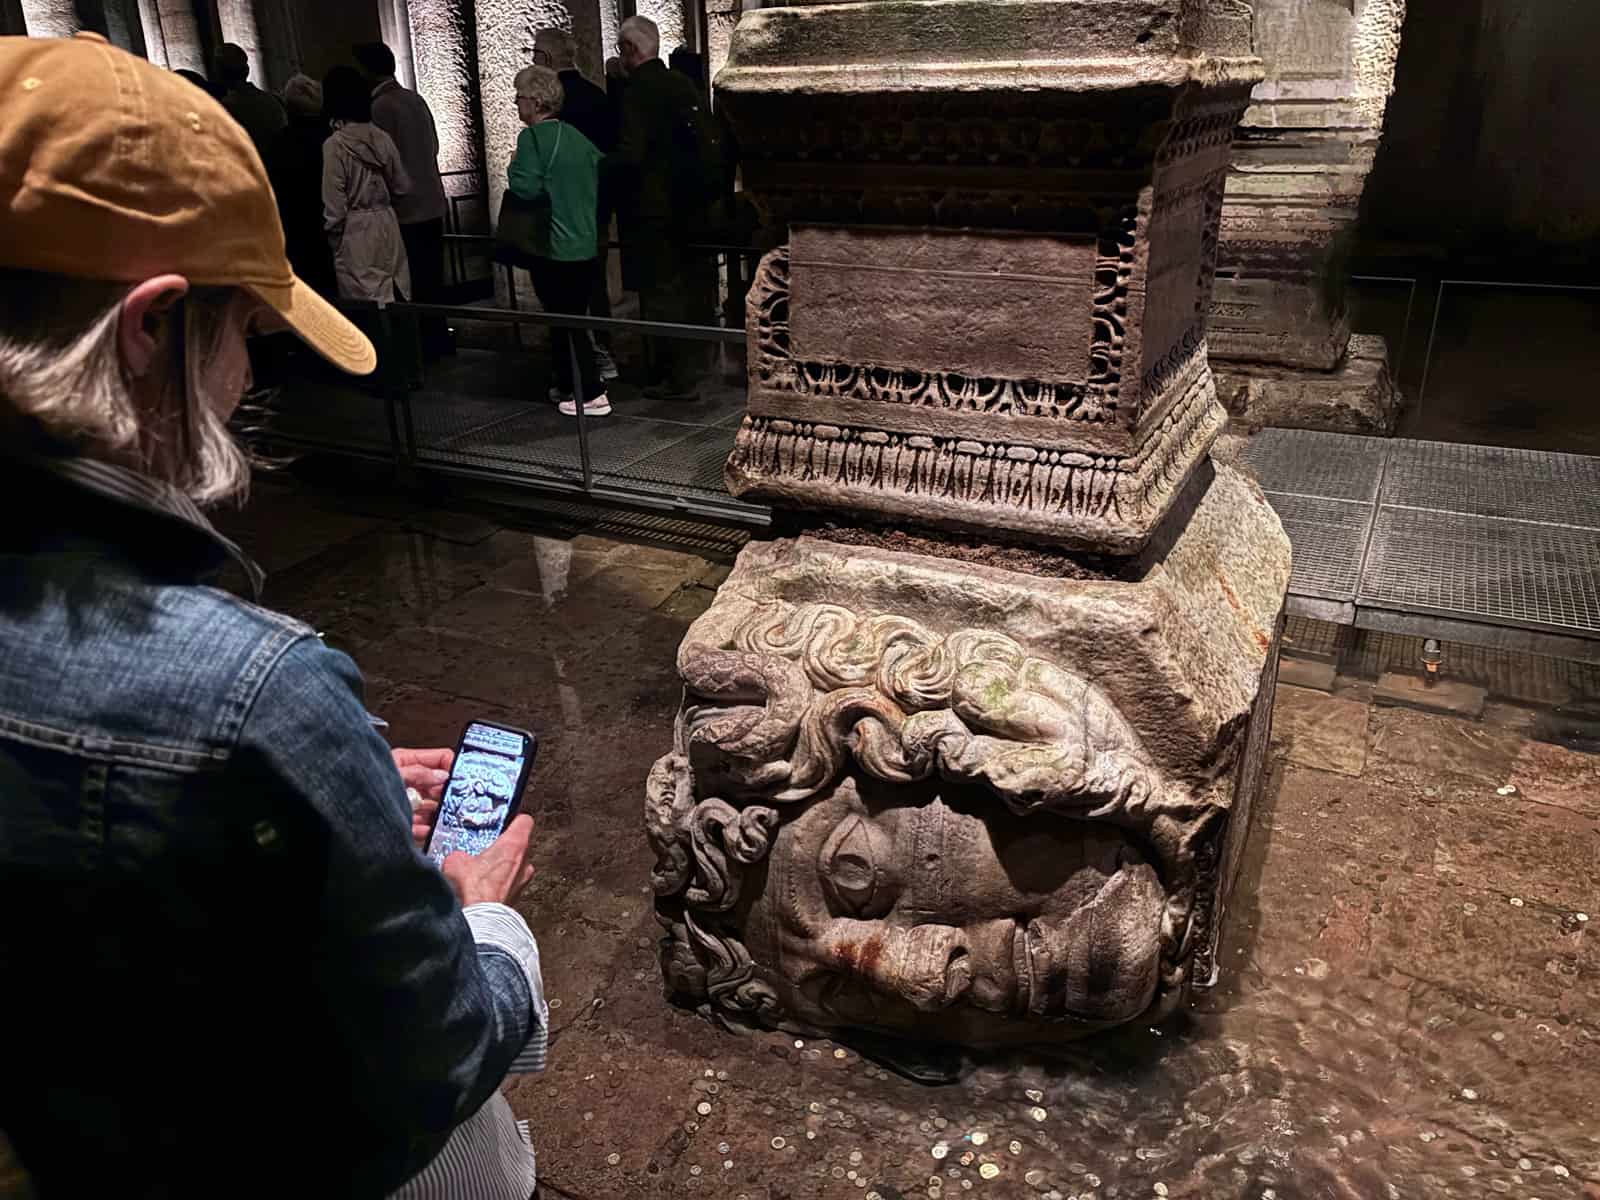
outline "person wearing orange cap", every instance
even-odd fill
[[[389,751],[362,706],[357,668],[304,625],[204,584],[231,559],[258,589],[262,572],[208,522],[200,506],[243,494],[249,469],[226,424],[249,381],[245,339],[254,327],[285,325],[338,367],[362,375],[376,366],[370,341],[291,271],[267,174],[246,134],[209,95],[91,34],[71,39],[0,39],[0,488],[9,518],[0,524],[0,877],[0,1020],[11,1033],[0,1078],[0,1123],[40,1196],[478,1196],[522,1200],[534,1187],[534,1155],[498,1088],[509,1071],[542,1067],[547,1021],[536,942],[508,901],[526,881],[530,818],[519,816],[481,857],[450,856],[439,871],[418,853],[447,774],[450,751]]]

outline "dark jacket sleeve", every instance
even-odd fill
[[[408,1174],[426,1164],[441,1148],[454,1126],[476,1111],[499,1085],[533,1029],[535,998],[522,974],[502,953],[481,953],[451,888],[411,843],[409,804],[388,748],[371,728],[360,700],[360,673],[347,657],[309,636],[290,647],[270,670],[242,726],[235,766],[239,786],[276,793],[276,802],[310,814],[326,850],[319,860],[321,878],[305,880],[321,896],[319,924],[306,935],[308,978],[349,1052],[353,1078],[328,1078],[315,1083],[351,1095],[365,1123],[407,1134]]]

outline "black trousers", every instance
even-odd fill
[[[410,269],[414,303],[444,304],[444,221],[442,217],[426,221],[401,224],[400,229]],[[453,348],[446,320],[438,317],[422,317],[419,322],[423,354],[429,358],[449,353]]]
[[[567,262],[535,257],[531,261],[530,272],[536,295],[547,312],[582,316],[589,314],[589,303],[595,268],[594,259]],[[572,359],[576,355],[581,385],[581,400],[587,401],[601,394],[604,389],[598,378],[592,345],[586,331],[551,325],[550,334],[554,376],[558,387],[567,393],[577,395],[572,376]]]
[[[648,246],[635,258],[641,268],[637,275],[641,315],[644,320],[680,324],[708,324],[714,320],[715,268],[711,260],[693,256],[681,243],[664,238]],[[685,393],[696,391],[707,366],[707,344],[693,340],[660,336],[651,338],[654,352],[653,380]]]

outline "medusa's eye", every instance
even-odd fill
[[[859,917],[868,915],[879,896],[883,862],[877,832],[871,824],[858,815],[851,815],[841,822],[823,845],[819,858],[820,873],[831,896],[846,914]]]

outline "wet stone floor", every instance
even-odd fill
[[[498,717],[539,731],[543,744],[527,802],[536,819],[535,880],[517,903],[540,940],[554,1028],[548,1073],[509,1084],[512,1107],[533,1124],[544,1197],[727,1197],[733,1200],[1201,1197],[1277,1198],[1600,1197],[1600,956],[1588,913],[1599,913],[1600,759],[1529,739],[1527,713],[1493,710],[1482,723],[1373,706],[1359,683],[1327,693],[1281,688],[1271,767],[1228,926],[1223,982],[1165,1025],[1066,1047],[1054,1057],[978,1059],[948,1086],[917,1085],[834,1042],[728,1031],[667,1002],[661,990],[641,815],[643,778],[668,743],[679,690],[672,667],[678,640],[724,576],[729,558],[505,521],[272,481],[227,527],[270,568],[267,602],[311,622],[364,667],[372,710],[389,720],[396,745],[451,745],[469,717]]]

